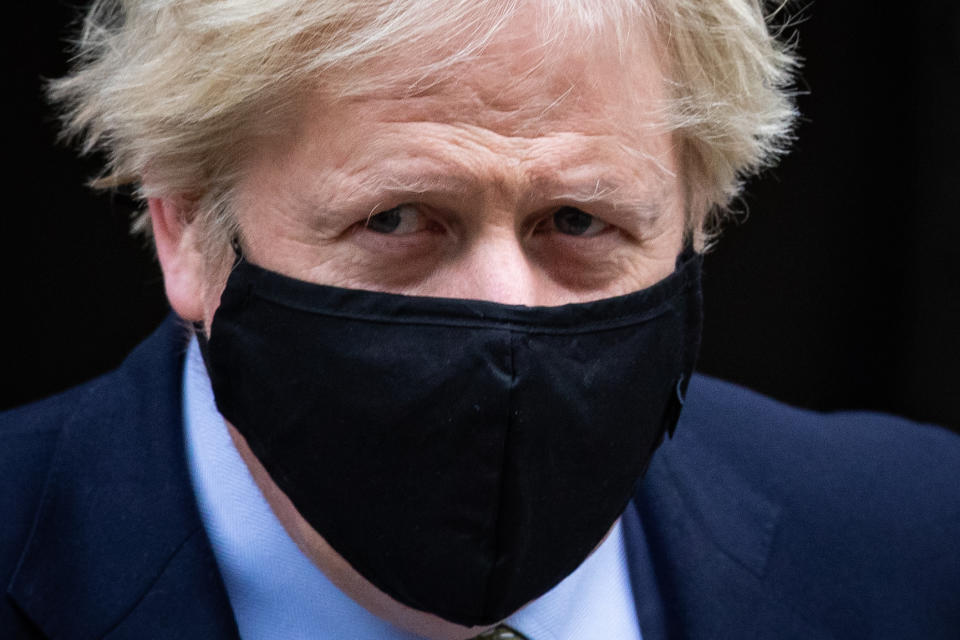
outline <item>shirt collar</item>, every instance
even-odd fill
[[[324,629],[324,637],[333,640],[417,640],[415,636],[381,620],[346,596],[303,554],[287,534],[258,489],[230,439],[223,419],[217,411],[210,383],[196,340],[192,339],[184,365],[183,404],[185,435],[191,479],[204,527],[212,545],[242,637],[249,640],[314,637],[317,629]],[[618,520],[610,535],[579,568],[554,588],[505,622],[533,640],[557,640],[580,637],[608,637],[623,640],[640,640],[621,524]]]

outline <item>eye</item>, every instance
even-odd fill
[[[587,237],[595,236],[607,230],[610,225],[593,216],[573,207],[563,207],[554,213],[552,217],[552,225],[555,230],[565,235]]]
[[[369,217],[364,224],[365,228],[376,233],[398,235],[414,233],[425,228],[425,217],[412,205],[404,204],[376,214]]]

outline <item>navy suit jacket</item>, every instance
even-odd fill
[[[732,385],[697,375],[692,381],[676,436],[662,445],[624,518],[638,617],[645,640],[671,638],[748,639],[960,638],[960,438],[946,431],[876,414],[819,414],[787,407]],[[0,415],[0,577],[7,590],[0,604],[0,638],[125,639],[236,638],[238,629],[197,510],[189,478],[182,430],[181,373],[188,332],[171,318],[134,352],[117,371],[54,398]]]

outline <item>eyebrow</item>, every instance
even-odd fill
[[[536,193],[539,197],[523,198],[555,202],[567,200],[587,204],[607,204],[613,208],[634,210],[647,216],[654,215],[662,208],[662,189],[643,189],[633,194],[625,193],[626,187],[622,183],[601,178],[591,181],[567,181],[550,175],[529,180],[530,191]],[[439,172],[421,173],[404,173],[374,176],[362,179],[352,191],[358,195],[375,193],[418,194],[430,193],[455,194],[465,197],[480,194],[486,187],[477,187],[479,180],[470,176]]]
[[[405,193],[416,194],[432,192],[454,194],[468,194],[472,192],[476,193],[483,190],[476,187],[477,181],[466,176],[460,176],[453,173],[432,172],[428,173],[413,173],[404,172],[385,175],[377,175],[363,179],[358,185],[356,191],[360,193]]]
[[[531,209],[559,206],[589,205],[596,213],[612,218],[619,223],[647,227],[654,225],[665,213],[669,189],[660,176],[645,182],[626,171],[611,169],[607,174],[595,178],[597,171],[576,172],[581,166],[575,166],[569,171],[561,168],[539,167],[523,176],[521,203]],[[356,179],[344,200],[355,202],[354,209],[367,208],[372,215],[380,206],[400,204],[403,197],[429,195],[453,203],[482,197],[489,189],[498,187],[459,163],[431,158],[423,163],[422,171],[415,168],[421,163],[409,157],[379,166]]]
[[[653,223],[663,215],[665,195],[662,188],[650,189],[626,189],[623,183],[601,178],[596,179],[593,183],[577,182],[570,184],[545,176],[534,181],[538,189],[545,193],[551,193],[550,201],[579,203],[599,206],[610,214],[627,214],[638,218],[638,222]]]

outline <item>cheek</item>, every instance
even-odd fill
[[[621,295],[649,287],[664,279],[675,271],[677,258],[684,249],[684,221],[678,207],[676,214],[669,217],[663,226],[650,232],[640,243],[629,250],[612,254],[605,266],[616,284],[616,290],[611,290],[609,295]]]
[[[577,293],[580,300],[598,299],[628,294],[651,286],[669,275],[673,272],[679,248],[673,253],[666,251],[657,256],[640,248],[633,247],[610,252],[601,259],[588,262],[561,257],[548,264],[545,270],[558,285],[570,291]]]

